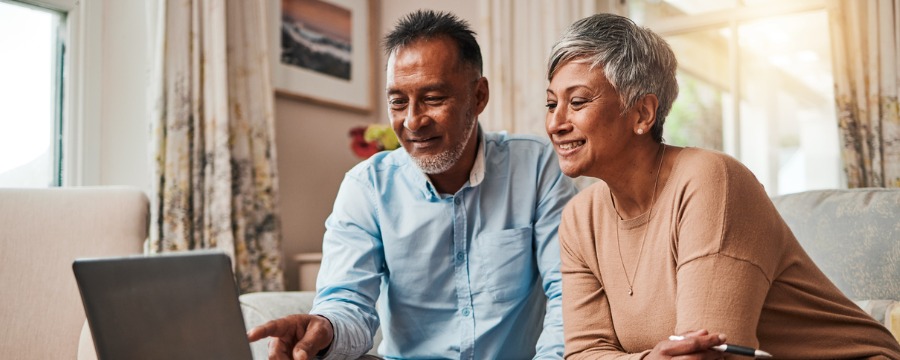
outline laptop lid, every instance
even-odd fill
[[[73,268],[99,359],[252,359],[238,299],[238,293],[228,256],[221,252],[196,251],[170,254],[74,260]]]

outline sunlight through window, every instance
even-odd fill
[[[4,54],[0,59],[0,136],[0,187],[43,187],[59,185],[59,159],[60,107],[61,101],[58,90],[61,85],[61,48],[57,33],[61,19],[60,15],[51,11],[15,3],[0,2],[0,47]]]
[[[668,142],[677,145],[702,147],[723,151],[736,157],[752,171],[771,195],[775,195],[818,189],[843,187],[837,122],[835,112],[828,17],[823,3],[803,2],[804,7],[770,0],[738,1],[675,0],[629,1],[629,15],[643,25],[656,30],[670,43],[679,62],[678,77],[680,93],[666,122],[664,136]]]

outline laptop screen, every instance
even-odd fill
[[[238,299],[238,293],[228,256],[221,252],[194,251],[188,252],[141,256],[75,260],[73,268],[99,359],[252,359]]]

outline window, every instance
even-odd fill
[[[42,187],[57,186],[61,185],[62,79],[64,47],[60,32],[64,27],[64,17],[58,12],[16,2],[0,1],[0,47],[4,54],[0,59],[0,138],[0,187]]]
[[[749,167],[771,196],[815,189],[843,187],[838,130],[835,112],[828,18],[823,0],[797,0],[789,2],[773,0],[644,0],[628,2],[629,16],[637,22],[653,29],[669,42],[679,61],[678,77],[680,93],[666,122],[665,139],[671,144],[709,148],[727,152]]]

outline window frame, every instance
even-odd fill
[[[61,143],[58,153],[61,168],[58,178],[61,186],[81,186],[89,184],[98,184],[100,179],[101,102],[102,32],[103,0],[14,0],[17,2],[41,7],[65,13],[64,31],[60,34],[61,41],[65,43],[65,51],[62,57],[63,64],[62,71],[62,105],[60,110],[62,115],[60,139],[53,139]]]

